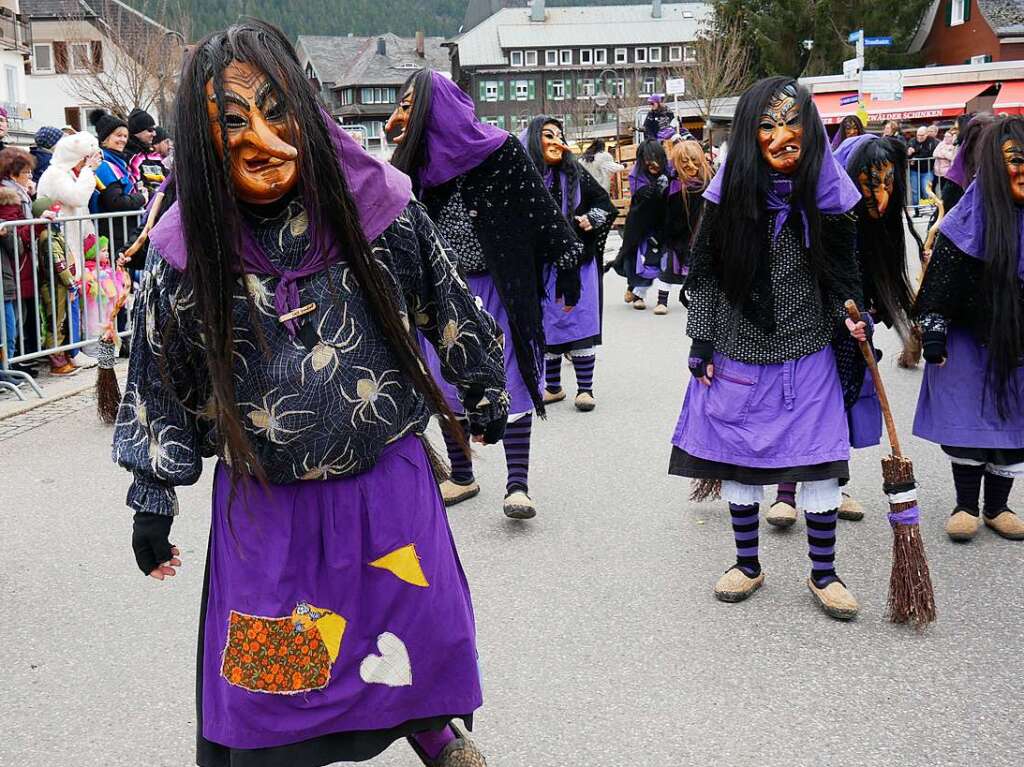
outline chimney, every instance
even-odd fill
[[[662,18],[662,5],[661,0],[653,0],[651,14],[652,18]]]
[[[417,57],[422,59],[425,58],[425,34],[423,30],[418,30],[415,37],[416,43],[416,53]]]
[[[386,40],[382,37],[379,37],[377,41],[377,55],[384,56],[388,55],[387,54]]]
[[[530,18],[530,22],[544,22],[545,18],[545,0],[533,0],[531,7]]]

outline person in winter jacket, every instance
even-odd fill
[[[44,127],[39,129],[35,135],[35,142],[29,151],[36,160],[36,165],[33,174],[33,181],[38,184],[39,179],[51,161],[53,148],[63,135],[60,129],[53,127]]]
[[[129,137],[124,151],[130,174],[136,185],[151,188],[145,177],[145,172],[142,167],[143,163],[154,154],[154,145],[156,133],[156,123],[153,117],[144,110],[136,108],[129,114],[127,125]],[[158,180],[153,186],[159,186]]]
[[[613,157],[606,149],[605,141],[598,139],[589,145],[587,149],[579,158],[579,162],[598,182],[605,191],[610,193],[612,176],[624,170],[625,166],[615,161]]]
[[[645,140],[653,140],[664,141],[671,138],[677,131],[672,124],[675,117],[674,113],[665,106],[663,98],[660,94],[654,94],[647,99],[651,107],[645,119],[643,128]]]
[[[23,339],[18,352],[35,352],[38,347],[38,336],[34,319],[36,311],[36,284],[32,267],[30,226],[0,228],[0,235],[5,236],[14,266],[12,274],[15,285],[15,296],[20,299],[20,311],[15,307],[15,334]],[[13,146],[0,151],[0,221],[13,221],[31,218],[32,171],[34,167],[34,158],[24,150]]]
[[[94,125],[103,154],[103,162],[96,168],[96,190],[89,205],[92,213],[107,213],[141,211],[145,206],[147,198],[143,188],[132,178],[128,165],[126,146],[129,139],[128,123],[102,110],[94,110],[90,115],[90,121]],[[100,226],[100,233],[108,236],[112,245],[112,252],[119,255],[128,244],[128,234],[138,224],[134,217],[106,220]],[[128,265],[131,270],[141,269],[143,264],[133,262]]]
[[[41,304],[40,321],[44,348],[56,348],[67,344],[67,311],[70,299],[77,291],[78,286],[74,264],[68,261],[65,241],[59,224],[35,225],[36,248],[39,279],[39,295]],[[65,352],[50,354],[50,375],[65,376],[76,374],[78,369]],[[60,206],[49,198],[40,196],[32,205],[33,218],[40,219],[56,220]]]

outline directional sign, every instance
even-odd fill
[[[674,78],[666,80],[666,93],[669,95],[683,95],[685,92],[685,78]]]
[[[841,97],[839,102],[841,106],[844,106],[857,103],[859,100],[859,94],[851,94],[846,96]]]
[[[870,47],[875,46],[873,47],[889,46],[893,45],[893,37],[868,37],[864,39],[864,45]]]
[[[888,93],[901,93],[903,89],[903,75],[901,71],[895,70],[874,70],[872,71],[863,71],[861,75],[861,91],[875,93],[883,92]]]
[[[861,57],[857,57],[852,59],[844,61],[843,68],[843,73],[845,78],[850,79],[855,78],[863,68],[864,64],[864,59]]]
[[[849,33],[848,38],[849,43],[853,44],[862,38],[863,34],[863,30],[857,30],[857,31]]]

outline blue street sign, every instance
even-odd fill
[[[889,46],[893,45],[893,37],[867,37],[864,41],[864,45],[869,47],[874,46],[876,47]]]
[[[859,100],[859,94],[851,94],[846,96],[841,97],[840,101],[840,105],[844,106],[857,103]]]
[[[859,30],[854,32],[849,33],[848,38],[848,42],[852,44],[857,42],[863,34],[863,30]]]

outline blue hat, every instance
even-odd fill
[[[59,128],[53,127],[42,127],[35,133],[35,143],[37,147],[48,149],[52,149],[63,136],[62,132]]]

